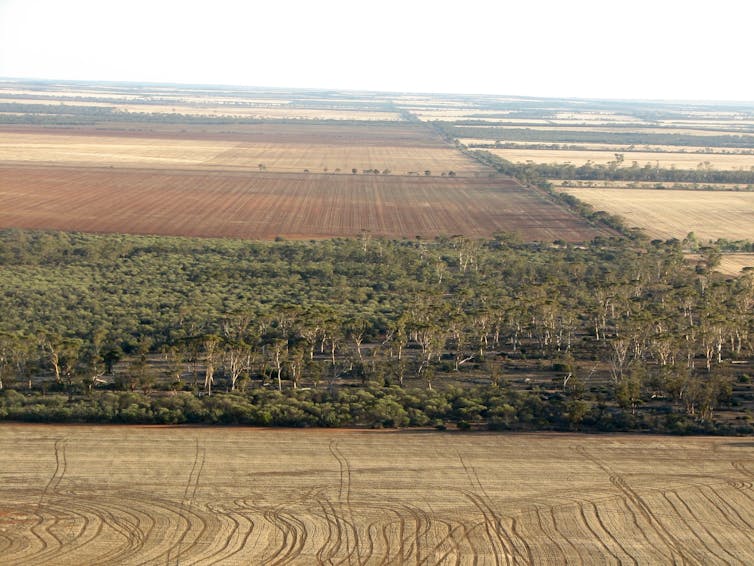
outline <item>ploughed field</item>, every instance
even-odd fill
[[[498,231],[517,233],[525,241],[584,241],[604,232],[538,193],[493,172],[451,146],[429,128],[412,123],[306,123],[214,124],[210,125],[140,124],[94,127],[56,127],[16,126],[0,128],[0,227],[168,235],[248,238],[318,238],[359,235],[364,231],[383,237],[489,236]]]
[[[508,435],[464,433],[69,426],[0,426],[0,562],[11,564],[413,564],[668,564],[750,564],[754,562],[754,455],[750,439],[612,435],[590,436],[543,434]]]
[[[269,239],[279,236],[294,238],[356,236],[365,230],[379,237],[430,237],[460,234],[471,237],[486,237],[497,231],[517,232],[523,239],[551,241],[557,239],[576,241],[588,240],[600,233],[568,210],[506,178],[440,178],[382,175],[293,174],[178,171],[24,166],[0,166],[0,226],[9,227],[145,234]]]

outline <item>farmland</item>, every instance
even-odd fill
[[[259,126],[211,132],[195,128],[180,132],[156,128],[137,131],[97,130],[89,128],[69,128],[46,130],[7,128],[0,131],[0,163],[38,163],[63,165],[165,168],[186,168],[241,171],[260,170],[286,172],[341,172],[351,174],[354,168],[360,173],[365,170],[401,174],[430,172],[438,176],[452,172],[457,175],[487,174],[488,170],[415,125],[371,126],[292,124],[266,124]]]
[[[279,236],[291,238],[319,238],[335,236],[357,236],[365,230],[375,235],[407,238],[461,234],[482,238],[500,230],[519,233],[523,239],[551,241],[557,239],[580,241],[601,233],[566,209],[506,178],[436,178],[423,176],[310,174],[209,172],[81,167],[0,166],[0,226],[102,232],[270,239]]]
[[[434,127],[474,156],[499,172],[516,177],[528,185],[567,194],[562,197],[588,217],[612,215],[612,226],[626,234],[637,228],[651,238],[683,240],[692,231],[701,245],[716,245],[724,252],[751,251],[754,202],[750,197],[754,182],[754,111],[750,104],[690,104],[683,106],[656,102],[585,102],[579,110],[579,101],[509,101],[507,110],[493,119],[491,113],[462,114],[458,108],[424,108],[436,113]],[[719,265],[721,272],[734,276],[752,263],[749,255],[723,257]],[[489,109],[495,102],[487,99],[480,107]]]
[[[572,194],[596,208],[623,216],[629,224],[641,227],[652,237],[683,239],[689,232],[693,232],[702,240],[725,238],[734,239],[754,239],[754,192],[634,189],[563,188],[565,192]]]
[[[644,153],[669,153],[713,155],[717,154],[730,155],[754,155],[754,150],[743,148],[721,148],[687,145],[680,146],[666,145],[644,144],[638,147],[619,143],[599,143],[595,142],[574,144],[542,143],[532,144],[526,141],[508,141],[497,144],[491,143],[489,139],[481,138],[460,138],[459,141],[465,145],[483,147],[490,149],[502,148],[507,149],[537,149],[551,151],[585,151],[621,153],[631,152]],[[625,160],[630,164],[632,160]]]
[[[369,233],[384,237],[489,236],[496,232],[512,232],[525,241],[579,241],[616,233],[593,217],[583,219],[523,177],[526,188],[500,173],[499,168],[455,143],[479,146],[510,162],[551,168],[544,177],[572,187],[579,182],[654,187],[749,190],[754,159],[754,115],[749,107],[596,101],[542,100],[507,96],[413,95],[402,93],[348,93],[335,91],[79,84],[24,85],[0,83],[0,205],[0,227],[43,228],[149,234],[252,238],[321,238]],[[683,226],[685,210],[710,203],[678,202],[689,195],[678,191],[662,203],[681,225],[665,228],[641,202],[633,202],[639,191],[606,201],[595,194],[577,193],[599,209],[625,216],[628,226],[651,227],[652,236],[680,237],[693,230],[702,237],[748,238],[750,220],[740,196],[724,195],[715,201],[712,233],[703,225]],[[726,218],[727,203],[734,207]]]
[[[0,227],[259,239],[351,237],[367,232],[376,236],[405,238],[461,235],[483,238],[504,230],[528,241],[582,241],[613,232],[588,222],[539,191],[528,189],[473,159],[429,127],[402,113],[392,101],[368,96],[352,98],[310,93],[253,91],[249,93],[81,88],[77,90],[7,88],[4,106],[0,102],[0,118],[10,122],[0,127]],[[219,116],[210,111],[219,103],[231,108],[256,108],[261,104],[326,109],[332,113],[358,108],[377,113],[398,112],[402,119],[373,120],[353,115],[304,119]],[[166,112],[164,106],[188,106],[197,112]]]
[[[754,268],[754,254],[749,253],[747,254],[725,254],[721,260],[719,270],[723,273],[730,275],[736,275],[746,268]]]
[[[75,111],[77,107],[98,108],[104,110],[116,110],[122,114],[139,116],[157,114],[190,117],[228,118],[246,120],[322,120],[401,121],[400,113],[388,103],[383,102],[373,103],[369,97],[333,97],[317,91],[296,93],[292,97],[277,89],[256,89],[252,91],[215,88],[197,90],[153,87],[149,88],[87,87],[68,85],[59,89],[2,88],[0,83],[0,108],[4,105],[26,106],[35,105],[38,112],[53,111],[58,112]]]
[[[591,161],[596,164],[607,164],[616,160],[616,152],[620,154],[628,165],[636,162],[639,166],[649,163],[653,166],[666,168],[693,169],[701,167],[710,167],[720,169],[749,169],[754,167],[754,154],[695,153],[660,151],[651,152],[631,151],[563,150],[511,149],[490,149],[490,151],[503,158],[513,162],[570,163],[579,166]]]
[[[753,525],[751,441],[736,439],[617,436],[441,434],[345,431],[28,426],[3,425],[0,440],[0,550],[4,562],[16,564],[150,563],[299,564],[351,563],[370,564],[462,564],[667,563],[676,561],[707,564],[752,563],[754,554],[750,543]]]
[[[745,104],[694,104],[230,87],[0,81],[0,421],[0,512],[0,563],[17,564],[506,564],[754,564],[754,443],[736,436],[754,434],[754,278],[740,270],[752,262],[752,253],[719,256],[716,239],[754,239],[754,108]],[[624,434],[730,434],[726,439]],[[752,242],[735,241],[729,249],[752,252]]]

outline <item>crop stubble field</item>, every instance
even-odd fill
[[[748,267],[754,268],[754,254],[746,253],[742,253],[740,254],[725,254],[721,259],[718,270],[727,275],[737,275],[743,270]]]
[[[573,195],[598,209],[623,216],[629,225],[643,228],[650,236],[664,239],[675,238],[682,239],[692,230],[700,239],[754,239],[754,193],[750,192],[603,188],[561,188],[558,189]]]
[[[42,129],[28,128],[0,128],[0,163],[33,163],[88,166],[144,167],[240,170],[259,170],[259,165],[272,172],[337,171],[350,174],[354,167],[359,174],[366,169],[388,170],[393,174],[423,173],[428,170],[438,176],[451,171],[461,176],[488,173],[482,166],[418,128],[410,125],[381,126],[361,125],[334,126],[317,124],[261,124],[255,127],[241,127],[209,132],[196,128],[181,131],[153,128],[125,131],[113,129],[75,128]]]
[[[360,235],[363,230],[384,237],[428,237],[459,234],[471,237],[487,237],[498,231],[516,232],[524,240],[587,241],[602,232],[563,207],[505,177],[495,175],[422,126],[408,123],[394,124],[269,123],[177,128],[171,126],[130,124],[130,129],[79,127],[42,128],[13,126],[0,129],[0,227],[171,235],[249,238],[317,238]]]
[[[7,564],[428,564],[577,564],[620,563],[751,564],[754,560],[754,509],[752,441],[743,439],[533,434],[515,435],[403,432],[1,425],[0,449],[0,562]]]

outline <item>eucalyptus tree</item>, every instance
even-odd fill
[[[204,382],[204,391],[211,397],[216,367],[220,351],[221,338],[214,334],[207,334],[201,337],[201,343],[204,356],[205,371]]]
[[[85,382],[87,390],[90,394],[96,385],[103,382],[103,378],[107,370],[103,356],[101,346],[91,343],[84,346],[79,363],[80,372]]]
[[[2,333],[0,336],[0,390],[3,390],[15,381],[15,368],[14,359],[18,341],[16,336],[10,333]]]
[[[448,350],[453,357],[454,365],[454,371],[459,371],[460,367],[466,363],[472,361],[477,355],[475,344],[471,341],[471,330],[469,327],[469,318],[462,308],[458,307],[450,312],[445,324],[447,329],[446,341],[444,349]]]
[[[750,338],[754,330],[754,272],[748,272],[741,276],[733,283],[731,291],[732,295],[732,311],[729,320],[732,326],[732,344],[731,349],[736,356],[740,356],[746,347],[751,348]]]
[[[272,338],[267,342],[269,355],[276,373],[276,381],[278,391],[282,391],[282,374],[284,366],[287,361],[289,351],[287,338],[277,336]]]
[[[318,303],[304,310],[297,319],[294,330],[304,341],[306,345],[307,355],[310,361],[314,360],[315,349],[317,344],[321,344],[320,353],[324,352],[324,342],[326,326],[326,321],[333,316],[331,309],[327,306]]]
[[[255,351],[254,346],[258,339],[257,327],[252,324],[253,318],[250,313],[240,313],[225,317],[221,325],[222,330],[221,345],[221,357],[223,367],[230,380],[230,391],[236,391],[237,382],[244,373],[250,371]]]
[[[306,366],[306,351],[303,344],[300,343],[288,348],[286,362],[288,369],[288,373],[293,389],[297,389],[304,373],[304,369]]]
[[[73,388],[75,380],[79,377],[79,373],[81,368],[80,361],[84,352],[84,341],[78,338],[74,339],[66,339],[61,349],[60,362],[61,376],[68,388],[70,397],[73,395]]]
[[[362,346],[370,326],[369,322],[365,316],[360,314],[356,314],[347,317],[344,322],[344,326],[343,331],[346,339],[353,344],[359,363],[363,363]]]

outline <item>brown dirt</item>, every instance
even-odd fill
[[[383,123],[367,124],[302,122],[282,123],[229,124],[175,124],[145,123],[135,122],[102,123],[95,126],[0,126],[0,139],[15,134],[73,137],[77,136],[90,137],[194,140],[198,142],[209,140],[222,140],[251,143],[257,142],[266,143],[333,144],[355,146],[449,147],[442,139],[424,126],[407,123]]]
[[[293,238],[355,236],[366,230],[377,236],[406,237],[462,234],[471,237],[486,237],[497,231],[517,232],[523,240],[588,240],[600,233],[572,213],[506,178],[471,177],[459,178],[394,175],[308,174],[180,170],[0,165],[0,227],[72,230],[99,232],[268,239],[278,236]]]

